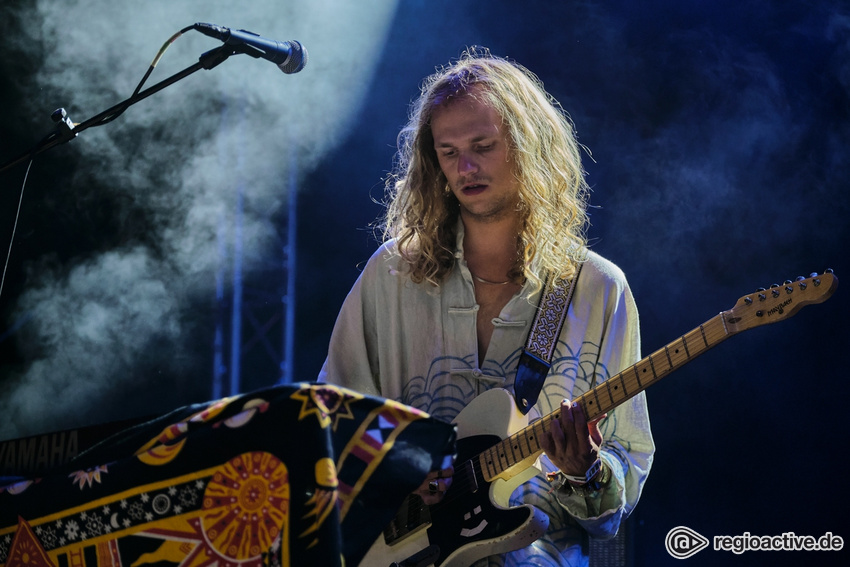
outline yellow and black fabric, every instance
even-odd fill
[[[282,386],[199,405],[188,406],[116,434],[78,456],[70,465],[39,478],[21,479],[0,488],[0,567],[53,567],[234,566],[355,566],[392,518],[405,496],[421,484],[429,470],[438,469],[454,451],[455,428],[408,406],[329,385],[306,383]]]

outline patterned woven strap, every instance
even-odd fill
[[[563,279],[547,278],[537,311],[528,336],[527,342],[519,361],[515,382],[515,397],[518,408],[525,415],[536,402],[549,369],[557,342],[566,320],[568,309],[581,268],[579,263],[573,279],[568,282]]]

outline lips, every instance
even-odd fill
[[[466,185],[462,188],[462,192],[466,195],[476,195],[481,193],[486,190],[488,186],[484,184],[470,184]]]

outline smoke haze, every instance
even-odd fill
[[[297,380],[312,380],[324,360],[331,329],[343,299],[376,246],[368,226],[380,212],[381,178],[391,166],[397,134],[422,78],[475,44],[517,61],[535,72],[569,113],[593,157],[585,159],[593,207],[589,233],[595,250],[624,269],[639,308],[644,355],[728,308],[753,289],[831,267],[846,278],[850,232],[850,6],[846,0],[609,0],[288,2],[142,2],[4,0],[0,7],[0,99],[6,103],[0,129],[0,156],[17,156],[51,128],[49,113],[62,106],[79,122],[128,97],[159,48],[174,32],[197,21],[250,30],[270,39],[301,41],[311,56],[303,72],[286,76],[265,61],[238,54],[211,71],[201,71],[129,109],[123,117],[37,159],[30,176],[0,315],[0,364],[0,437],[11,437],[122,417],[129,411],[157,413],[209,397],[218,263],[232,261],[237,193],[243,191],[246,272],[279,255],[280,222],[287,204],[290,173],[298,181],[298,283]],[[827,303],[806,307],[791,319],[735,336],[646,392],[658,453],[640,503],[628,521],[633,565],[666,565],[672,560],[663,548],[667,531],[682,524],[708,534],[842,534],[847,498],[831,474],[844,469],[842,446],[850,384],[844,377],[850,333],[841,316],[850,312],[850,293],[841,286]],[[190,31],[169,48],[148,85],[189,66],[220,42]],[[7,243],[23,167],[0,176],[0,242]],[[704,551],[689,560],[693,565],[751,565],[762,557]],[[765,555],[772,566],[800,565],[802,552]],[[846,564],[846,550],[816,556],[822,564]]]
[[[14,36],[5,38],[13,51],[42,55],[23,88],[32,102],[28,115],[45,117],[58,105],[66,108],[72,121],[81,122],[128,97],[164,41],[182,28],[199,21],[248,30],[276,40],[299,40],[311,56],[303,72],[286,76],[267,61],[237,54],[211,71],[202,70],[131,107],[114,123],[85,131],[72,144],[54,152],[74,152],[73,176],[57,192],[71,191],[79,210],[66,213],[84,218],[100,208],[121,235],[111,243],[95,243],[95,252],[63,262],[48,258],[29,263],[26,288],[18,300],[16,316],[30,317],[19,342],[30,363],[0,384],[0,439],[85,424],[90,420],[122,417],[118,407],[92,415],[89,409],[109,404],[113,392],[128,388],[157,407],[156,395],[142,393],[164,386],[177,391],[192,384],[159,384],[156,377],[167,366],[168,376],[197,369],[199,361],[192,360],[187,339],[192,322],[188,311],[199,302],[211,310],[211,288],[219,255],[216,238],[219,227],[231,225],[237,186],[245,192],[243,229],[246,264],[259,261],[276,239],[268,218],[285,206],[291,166],[298,179],[343,138],[363,97],[395,8],[393,0],[371,2],[368,12],[346,2],[176,2],[161,0],[134,4],[104,0],[87,0],[70,3],[45,0],[4,7],[4,15],[22,24]],[[170,46],[145,88],[195,63],[200,54],[219,46],[220,42],[190,31]],[[38,158],[34,169],[49,167],[51,155]]]

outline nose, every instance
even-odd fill
[[[476,173],[479,169],[476,161],[472,155],[466,152],[462,152],[459,156],[458,163],[458,175],[467,175]]]

